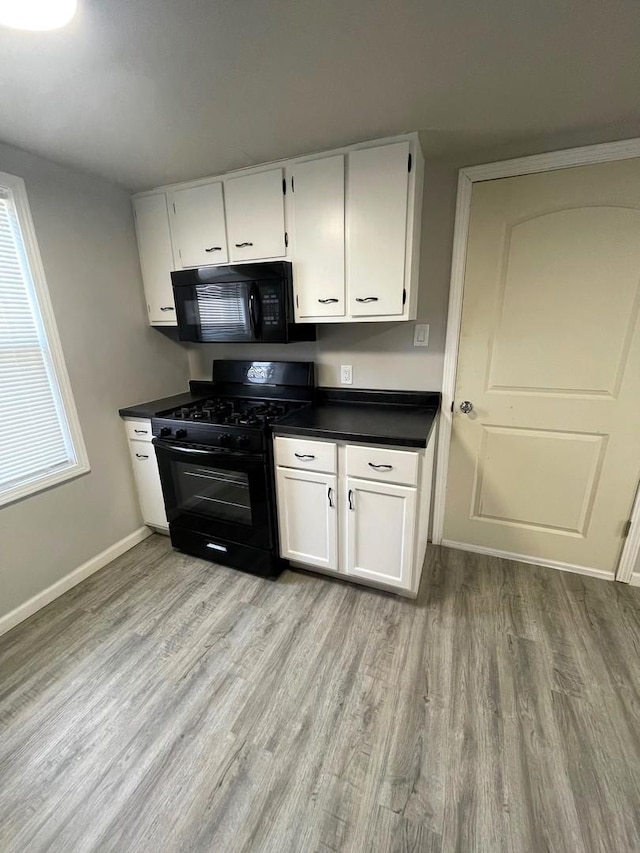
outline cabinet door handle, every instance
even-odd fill
[[[253,242],[242,242],[240,243],[235,243],[235,247],[240,248],[249,247],[253,246]]]
[[[312,460],[316,458],[315,455],[309,454],[300,454],[296,452],[296,453],[293,454],[299,459],[304,460]]]
[[[368,303],[378,301],[378,297],[371,296],[364,298],[360,298],[356,297],[355,301],[359,303]]]
[[[385,471],[389,471],[393,470],[393,466],[389,464],[377,464],[369,462],[368,466],[376,470]]]
[[[140,429],[134,429],[134,432],[137,434],[148,434],[148,430]]]
[[[318,299],[318,302],[322,304],[327,304],[340,302],[338,298],[325,298],[323,299]]]
[[[218,246],[212,246],[214,247],[205,248],[205,253],[209,253],[222,250],[222,247]]]
[[[141,454],[136,452],[136,457],[140,459],[147,459],[150,457],[146,454]]]
[[[328,493],[327,495],[330,509],[331,507],[332,509],[334,505],[333,502],[333,491],[332,487],[328,487]]]
[[[160,309],[162,311],[174,311],[176,307],[172,306],[161,306]]]
[[[349,509],[354,511],[353,495],[353,491],[349,488],[348,495]]]

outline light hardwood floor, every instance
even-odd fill
[[[640,850],[640,589],[459,552],[431,549],[419,598],[415,602],[320,577],[290,571],[273,583],[172,552],[167,540],[155,535],[0,639],[0,849],[2,853],[244,851],[354,851],[568,853]]]

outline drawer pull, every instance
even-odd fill
[[[223,247],[217,246],[212,246],[214,247],[205,248],[205,252],[207,253],[211,253],[217,251],[221,251]]]
[[[322,304],[328,304],[340,302],[338,298],[326,298],[320,299],[319,297],[318,302]]]
[[[311,454],[300,454],[296,452],[297,453],[294,453],[295,457],[301,460],[312,460],[316,458],[315,455]]]
[[[355,302],[362,303],[368,303],[378,301],[378,297],[368,296],[370,297],[362,298],[356,298]]]
[[[141,454],[136,452],[136,457],[140,459],[147,459],[150,457],[146,454]]]
[[[254,246],[252,242],[242,242],[240,243],[236,243],[235,246],[237,248],[242,248]]]
[[[393,466],[389,464],[377,464],[369,462],[368,466],[376,470],[385,471],[389,471],[393,470]]]
[[[160,310],[164,312],[167,311],[173,311],[176,309],[172,306],[162,306],[161,305]]]
[[[148,430],[142,429],[134,429],[134,432],[137,434],[148,434]]]

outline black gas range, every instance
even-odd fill
[[[314,364],[299,362],[262,362],[218,360],[213,363],[213,380],[202,399],[152,418],[152,431],[172,543],[179,550],[264,576],[276,576],[282,568],[278,550],[274,473],[269,425],[293,410],[309,404],[314,389]]]

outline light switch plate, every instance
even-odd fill
[[[353,376],[352,365],[341,365],[341,384],[346,385],[351,385],[353,381]]]
[[[416,324],[414,328],[414,346],[419,347],[428,347],[429,335],[429,324]]]

